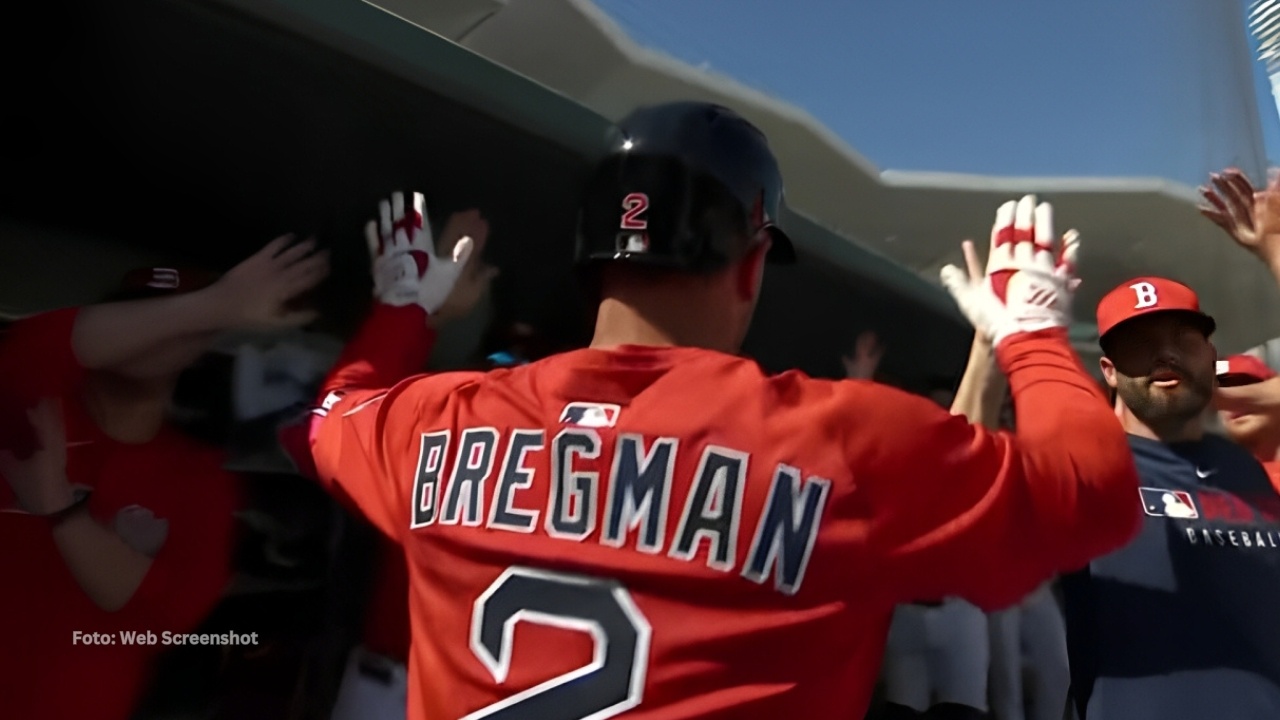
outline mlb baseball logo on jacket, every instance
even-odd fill
[[[560,419],[560,424],[581,427],[614,427],[621,409],[619,405],[581,402],[575,402],[567,405],[562,412]]]
[[[1194,501],[1188,492],[1157,488],[1139,487],[1142,499],[1144,512],[1149,516],[1191,519],[1199,519],[1199,514]]]

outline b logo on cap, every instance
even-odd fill
[[[1158,303],[1158,299],[1155,286],[1150,283],[1144,282],[1140,282],[1129,287],[1135,291],[1137,299],[1134,309],[1139,309],[1156,306]]]
[[[168,268],[153,268],[151,280],[147,283],[147,287],[162,289],[178,289],[180,282],[179,273],[176,269]]]

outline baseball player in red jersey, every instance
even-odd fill
[[[1243,412],[1232,410],[1219,410],[1219,418],[1227,436],[1250,451],[1266,470],[1273,486],[1280,492],[1280,412]],[[1259,359],[1251,355],[1237,354],[1217,361],[1216,373],[1219,387],[1250,389],[1277,377],[1277,373]]]
[[[1235,441],[1247,447],[1266,468],[1273,484],[1280,492],[1280,379],[1264,362],[1247,355],[1236,355],[1220,361],[1217,371],[1219,387],[1215,394],[1215,404],[1228,435]],[[1267,187],[1258,192],[1240,169],[1230,168],[1211,175],[1211,185],[1199,188],[1207,203],[1199,207],[1202,213],[1226,232],[1237,244],[1260,260],[1280,284],[1280,175],[1274,171]]]
[[[410,640],[408,604],[408,580],[403,546],[385,537],[379,537],[374,561],[373,583],[365,608],[360,643],[351,650],[329,720],[404,720],[407,712],[407,670]],[[477,260],[468,263],[439,311],[432,316],[433,324],[468,314],[488,289],[498,270]],[[443,229],[442,248],[447,252],[465,234],[473,239],[472,255],[477,257],[483,249],[488,227],[477,211],[464,211],[448,218]],[[516,356],[538,351],[539,339],[531,327],[518,323],[503,331],[512,352],[494,353],[484,364],[491,367],[505,356],[511,363],[522,362]],[[375,224],[373,242],[378,243]]]
[[[242,504],[239,480],[223,469],[221,452],[172,428],[165,416],[181,370],[203,353],[218,332],[231,329],[292,326],[307,321],[314,313],[290,310],[289,301],[319,283],[327,272],[327,258],[308,255],[313,247],[305,242],[287,250],[288,238],[281,238],[204,288],[191,281],[198,275],[171,268],[148,269],[107,303],[41,313],[14,323],[0,340],[0,575],[6,586],[0,597],[0,718],[69,718],[120,719],[131,717],[153,674],[153,664],[169,647],[163,634],[192,632],[215,605],[231,581],[236,509]]]
[[[857,717],[864,712],[878,671],[892,607],[899,602],[956,595],[992,609],[1016,601],[1053,574],[1122,545],[1137,528],[1136,479],[1121,427],[1066,342],[1073,245],[1059,263],[1049,209],[1030,198],[1000,208],[986,278],[952,285],[963,309],[991,337],[1018,404],[1054,412],[1021,411],[1017,435],[987,431],[923,399],[869,382],[815,380],[794,371],[773,377],[737,354],[760,292],[766,258],[794,259],[788,238],[774,225],[783,195],[780,174],[763,134],[729,109],[689,101],[640,109],[624,120],[614,149],[592,175],[584,198],[577,254],[600,294],[592,346],[513,369],[403,377],[420,365],[430,341],[428,321],[467,258],[466,240],[449,259],[435,258],[419,200],[396,199],[374,235],[375,308],[340,360],[309,427],[310,450],[319,479],[406,547],[412,629],[409,718],[599,718]]]

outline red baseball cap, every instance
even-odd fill
[[[214,273],[195,268],[185,267],[144,267],[135,269],[126,273],[117,289],[108,299],[117,301],[148,298],[192,292],[208,286],[217,280],[218,276]]]
[[[1098,333],[1100,338],[1126,321],[1155,312],[1180,312],[1192,314],[1200,321],[1206,336],[1210,336],[1217,327],[1214,319],[1201,311],[1197,295],[1190,287],[1172,280],[1156,277],[1139,277],[1123,283],[1105,295],[1098,304],[1096,313]]]
[[[1251,355],[1237,354],[1217,361],[1216,374],[1221,385],[1227,386],[1251,384],[1264,381],[1274,377],[1278,374],[1261,360]]]

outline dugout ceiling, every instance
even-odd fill
[[[502,268],[490,308],[469,319],[449,355],[455,362],[471,352],[488,317],[529,320],[565,346],[584,342],[589,321],[569,270],[579,182],[605,137],[608,122],[584,107],[441,38],[356,0],[234,3],[149,0],[121,3],[74,1],[53,7],[41,3],[6,23],[6,102],[1,114],[6,191],[0,201],[0,307],[17,314],[91,299],[126,265],[142,258],[226,268],[282,232],[315,233],[334,254],[335,274],[318,299],[328,319],[321,329],[344,335],[363,314],[368,299],[367,256],[360,229],[380,198],[397,189],[422,189],[437,220],[452,210],[478,205],[491,217],[490,261]],[[773,370],[796,366],[817,375],[836,375],[841,351],[861,327],[876,326],[889,338],[888,370],[907,381],[959,372],[967,351],[968,332],[938,290],[883,257],[868,253],[801,216],[788,223],[803,256],[801,265],[771,274],[747,350]]]
[[[1097,353],[1093,309],[1105,291],[1137,275],[1160,274],[1187,282],[1198,290],[1205,308],[1222,320],[1215,338],[1222,352],[1237,352],[1280,334],[1280,293],[1265,268],[1223,238],[1220,231],[1197,213],[1198,192],[1183,184],[1150,177],[1000,177],[880,169],[857,151],[857,138],[840,138],[807,111],[706,67],[696,67],[636,41],[591,0],[367,0],[455,41],[472,51],[547,86],[612,120],[620,117],[637,103],[692,97],[725,103],[743,113],[768,134],[785,173],[789,205],[847,238],[904,266],[934,285],[941,265],[957,261],[959,238],[986,238],[995,206],[1031,191],[1052,202],[1060,225],[1078,227],[1084,240],[1080,271],[1085,280],[1075,304],[1077,350],[1088,356]],[[1183,157],[1187,163],[1210,162],[1253,168],[1256,182],[1261,158],[1249,152],[1250,142],[1232,137],[1209,141],[1218,160],[1196,157],[1206,146],[1178,144],[1179,133],[1231,130],[1249,136],[1254,102],[1244,28],[1223,30],[1239,20],[1239,9],[1210,3],[1180,3],[1176,26],[1203,29],[1215,60],[1200,68],[1214,92],[1195,96],[1196,78],[1180,84],[1176,74],[1155,91],[1178,108],[1198,97],[1196,110],[1155,127],[1140,151]],[[898,68],[903,93],[915,92],[910,71]],[[891,115],[902,110],[891,105],[864,107],[865,112]],[[965,143],[968,129],[962,122],[948,141]],[[1082,142],[1083,137],[1047,139],[1052,142]],[[1211,98],[1239,98],[1238,104],[1215,102]],[[1116,108],[1095,108],[1098,117]],[[832,86],[833,93],[850,92],[849,88]]]

